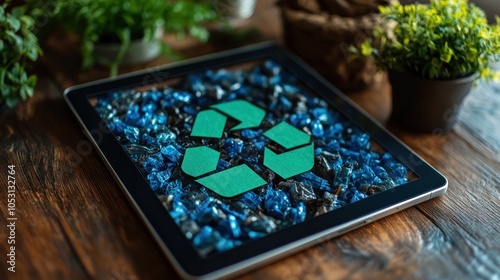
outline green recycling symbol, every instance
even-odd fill
[[[314,143],[310,142],[311,136],[284,121],[266,131],[263,135],[285,148],[286,152],[278,154],[265,146],[263,164],[268,168],[285,179],[302,173],[311,170],[314,164]],[[213,105],[208,109],[198,112],[190,136],[195,137],[221,138],[225,128],[228,116],[241,123],[230,129],[233,131],[259,127],[267,114],[262,108],[256,106],[245,100],[235,100],[229,102]],[[233,197],[268,183],[244,163],[230,168],[195,180],[195,181],[218,194],[225,197]],[[220,152],[205,146],[186,148],[181,167],[183,172],[193,177],[199,177],[216,170],[220,156]]]

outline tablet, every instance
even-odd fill
[[[108,79],[71,87],[65,91],[65,99],[116,180],[180,275],[191,279],[210,279],[235,275],[269,262],[444,193],[447,187],[446,179],[300,60],[279,46],[265,43]]]

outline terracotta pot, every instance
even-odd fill
[[[456,122],[458,112],[465,97],[469,92],[474,81],[478,75],[474,74],[463,78],[452,80],[441,80],[425,79],[410,73],[406,72],[389,71],[389,79],[392,86],[392,110],[391,119],[402,126],[411,130],[422,132],[426,132],[445,131],[451,129]]]

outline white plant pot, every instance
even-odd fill
[[[241,18],[248,18],[252,16],[255,10],[256,0],[214,0],[215,8],[219,14],[226,17]]]
[[[155,36],[152,40],[148,41],[140,40],[136,40],[132,41],[128,50],[125,54],[119,65],[128,65],[145,63],[151,61],[159,55],[161,51],[161,39],[162,31],[158,30],[155,34]],[[95,45],[94,52],[94,56],[103,58],[109,61],[115,61],[118,54],[122,45],[121,43],[100,43]],[[98,58],[95,62],[99,62]]]

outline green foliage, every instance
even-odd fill
[[[431,4],[422,4],[402,5],[397,2],[387,6],[380,6],[379,10],[382,17],[382,23],[375,29],[374,39],[369,39],[363,42],[358,46],[351,46],[350,50],[355,56],[359,56],[372,58],[379,67],[411,72],[424,78],[437,79],[453,79],[467,76],[477,72],[482,78],[491,78],[495,75],[488,66],[492,58],[498,61],[500,53],[500,20],[493,26],[488,25],[484,12],[479,8],[466,0],[431,0]]]
[[[210,5],[193,0],[81,0],[53,0],[54,9],[50,15],[68,31],[77,34],[81,41],[81,52],[83,56],[83,68],[90,68],[99,58],[94,56],[95,43],[121,43],[121,49],[115,60],[109,63],[112,68],[119,65],[130,45],[131,41],[142,39],[146,41],[153,40],[158,28],[163,28],[164,32],[181,36],[188,34],[203,41],[208,39],[208,32],[201,24],[216,18],[216,14]]]
[[[5,102],[8,107],[14,107],[20,99],[25,100],[33,95],[36,82],[36,76],[27,74],[26,69],[30,61],[35,62],[41,53],[37,37],[33,34],[34,24],[34,19],[25,14],[25,7],[15,7],[10,11],[8,11],[8,2],[0,6],[0,93],[0,103]]]

